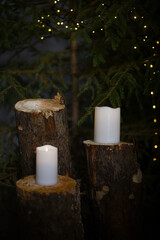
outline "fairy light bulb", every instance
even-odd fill
[[[149,37],[147,36],[146,34],[145,38]]]
[[[42,26],[43,27],[45,27],[44,23]]]
[[[153,68],[153,64],[150,64],[150,68]]]
[[[153,161],[156,161],[158,159],[154,158],[153,157]]]
[[[144,64],[145,68],[147,66],[145,62]]]
[[[93,29],[92,33],[94,34],[95,32]]]
[[[158,135],[157,131],[156,133],[155,131],[155,135]]]
[[[137,16],[134,16],[134,19],[137,19]]]
[[[146,40],[147,39],[143,39],[144,43]]]
[[[154,119],[154,123],[158,122],[157,121],[157,119]]]
[[[41,36],[41,40],[45,39],[43,38],[45,37]]]
[[[71,12],[73,12],[73,9],[70,9]]]
[[[47,16],[48,17],[50,17],[49,13]]]
[[[40,22],[40,20],[37,20],[37,22]]]
[[[159,41],[156,41],[157,44],[159,44]]]
[[[49,29],[47,30],[50,32],[53,30]]]
[[[152,46],[152,50],[153,49],[156,47]]]
[[[145,26],[144,24],[144,28],[147,28],[146,24]]]
[[[117,16],[114,16],[115,19],[117,19]]]
[[[65,23],[62,22],[59,24],[63,25]]]
[[[151,91],[151,95],[155,94],[153,93],[155,92]]]
[[[134,46],[134,49],[137,49],[137,46]]]
[[[75,30],[78,30],[77,26],[76,28],[75,26]]]
[[[43,15],[41,18],[42,19],[44,19]]]
[[[104,3],[102,3],[102,6],[104,6]]]
[[[60,22],[57,22],[57,25],[60,25]]]
[[[66,25],[65,28],[68,28],[68,25]]]
[[[157,149],[159,147],[156,145],[154,145],[154,148]]]
[[[54,1],[55,5],[57,2],[58,1]]]
[[[60,11],[60,9],[58,9],[57,12],[58,14]]]
[[[156,105],[153,105],[153,109],[156,109]]]
[[[79,26],[79,23],[76,23],[77,26]]]
[[[82,19],[81,23],[83,24],[84,22]]]
[[[101,31],[103,31],[103,28],[101,28]]]

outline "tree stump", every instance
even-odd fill
[[[16,186],[17,186],[18,208],[19,221],[21,238],[19,239],[29,240],[27,239],[42,240],[83,240],[83,226],[81,221],[80,204],[80,193],[79,186],[76,181],[69,177],[65,176],[58,176],[58,184],[51,186],[41,186],[36,184],[35,179],[35,175],[31,175],[17,181]]]
[[[120,142],[119,144],[101,144],[88,140],[84,142],[87,159],[88,169],[90,198],[92,202],[98,230],[99,239],[116,240],[135,240],[139,239],[141,222],[141,190],[142,174],[136,159],[135,146],[131,143]]]
[[[21,157],[21,171],[23,177],[28,175],[35,174],[36,156],[36,147],[44,145],[52,145],[58,148],[58,173],[61,175],[70,175],[71,161],[69,138],[69,136],[66,109],[63,99],[59,94],[53,99],[28,99],[20,101],[15,104],[15,108],[16,122],[18,134],[19,145]]]

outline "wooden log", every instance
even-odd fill
[[[142,174],[136,159],[136,154],[134,145],[131,143],[120,142],[119,144],[99,144],[89,140],[84,142],[88,165],[89,187],[90,197],[92,202],[98,230],[99,239],[116,240],[136,240],[140,238],[141,214],[141,200]]]
[[[28,175],[35,174],[36,147],[49,144],[58,147],[58,173],[61,175],[70,175],[71,164],[71,160],[69,138],[68,125],[67,121],[66,108],[62,97],[58,93],[54,99],[29,99],[17,102],[15,105],[16,122],[18,134],[19,145],[21,157],[21,171],[23,177]]]
[[[35,179],[35,175],[31,175],[17,181],[16,186],[17,186],[18,208],[19,222],[21,238],[19,239],[29,240],[27,239],[42,240],[79,240],[83,240],[83,227],[81,219],[80,198],[80,193],[79,186],[77,182],[71,178],[66,176],[58,176],[58,183],[53,186],[41,186],[36,184]]]

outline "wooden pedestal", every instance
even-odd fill
[[[21,157],[21,167],[22,177],[27,176],[35,173],[36,147],[44,145],[52,145],[58,148],[58,171],[60,175],[70,175],[71,165],[71,160],[69,138],[68,125],[67,121],[66,108],[63,101],[62,97],[58,94],[54,99],[27,99],[16,103],[15,108],[16,122],[18,134],[19,145]]]
[[[89,190],[91,199],[93,206],[96,222],[96,226],[98,229],[98,233],[99,239],[116,240],[135,240],[139,239],[141,216],[141,190],[142,174],[137,163],[135,149],[133,143],[126,143],[122,142],[118,144],[99,144],[89,140],[84,142],[87,157],[89,181]]]
[[[31,239],[38,240],[83,240],[83,228],[81,220],[80,205],[80,195],[79,186],[76,181],[71,178],[64,176],[58,176],[58,183],[53,186],[41,186],[36,184],[34,175],[32,175],[21,179],[16,182],[17,189],[18,203],[18,210],[20,222],[21,230],[21,239],[28,240],[33,240]]]

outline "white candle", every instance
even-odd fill
[[[58,155],[58,151],[56,147],[49,145],[43,145],[45,146],[37,147],[36,150],[36,183],[40,185],[43,185],[48,186],[53,185],[57,183],[58,171],[58,159],[57,161]]]
[[[120,108],[114,108],[116,109],[109,107],[106,106],[102,107],[96,107],[95,110],[94,130],[94,141],[100,143],[116,143],[120,142]]]

